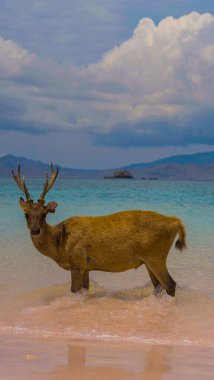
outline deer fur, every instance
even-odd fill
[[[151,211],[132,210],[119,212],[104,216],[77,216],[67,219],[56,225],[49,225],[46,221],[47,213],[54,212],[57,206],[56,202],[50,202],[45,206],[44,199],[40,199],[35,204],[30,198],[26,201],[20,197],[20,204],[25,214],[32,241],[35,247],[39,252],[55,261],[63,269],[71,271],[72,284],[71,291],[76,292],[82,288],[89,289],[89,271],[121,272],[138,267],[144,264],[147,269],[156,293],[161,287],[165,288],[169,295],[174,296],[176,284],[168,272],[166,264],[167,256],[177,234],[178,238],[175,247],[180,250],[186,248],[185,235],[185,229],[180,219],[175,217],[167,216]]]

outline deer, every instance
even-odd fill
[[[25,182],[25,177],[21,178],[20,164],[16,175],[12,169],[13,177],[19,189],[25,194],[26,200],[20,197],[19,203],[25,215],[27,225],[33,245],[42,254],[53,260],[62,268],[71,272],[71,292],[75,293],[85,289],[89,290],[89,272],[93,271],[116,272],[122,272],[145,265],[154,288],[154,294],[158,295],[164,289],[169,296],[175,297],[176,283],[168,272],[166,262],[168,254],[177,235],[178,239],[175,244],[175,248],[181,251],[186,247],[186,235],[185,228],[181,220],[176,217],[163,215],[154,211],[132,210],[117,212],[109,215],[99,216],[73,216],[55,225],[47,224],[46,217],[48,213],[54,213],[57,207],[57,203],[53,201],[45,204],[45,197],[54,184],[60,169],[55,169],[51,163],[51,176],[50,181],[47,173],[42,192],[37,202],[32,200]]]

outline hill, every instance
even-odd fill
[[[11,175],[11,170],[16,170],[20,163],[21,168],[21,172],[26,176],[39,177],[50,171],[50,164],[44,163],[40,161],[37,161],[23,157],[18,157],[11,155],[7,155],[0,158],[0,176],[7,176]],[[60,174],[64,178],[82,178],[89,177],[93,178],[93,173],[97,178],[97,170],[82,170],[74,169],[70,168],[70,169],[62,167],[54,163],[53,162],[54,166],[59,166]]]
[[[128,170],[136,180],[141,178],[151,180],[157,179],[168,180],[214,180],[214,151],[212,152],[207,152],[188,155],[179,155],[165,158],[147,163],[138,163],[125,166],[121,168],[115,168],[111,170],[82,170],[71,168],[66,168],[59,166],[61,178],[87,178],[96,179],[113,176],[115,170]],[[46,163],[25,158],[26,157],[18,157],[11,155],[0,157],[0,176],[7,176],[11,175],[11,170],[17,168],[20,163],[21,167],[21,171],[25,176],[38,177],[43,176],[46,172],[50,172],[50,165]]]
[[[124,167],[124,168],[132,170],[138,170],[146,168],[155,167],[165,165],[173,165],[171,164],[180,165],[199,165],[201,166],[214,165],[214,151],[210,152],[205,152],[188,155],[178,155],[165,158],[146,163],[138,163],[129,165]]]

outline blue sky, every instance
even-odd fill
[[[214,98],[214,2],[210,0],[140,0],[91,0],[60,0],[36,0],[32,2],[28,0],[1,0],[0,28],[0,155],[9,154],[21,155],[48,162],[53,161],[65,166],[80,168],[108,168],[130,163],[148,161],[170,155],[209,150],[214,150]]]

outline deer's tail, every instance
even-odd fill
[[[179,219],[178,231],[179,237],[175,244],[175,248],[181,251],[186,248],[186,235],[185,228],[182,222]]]

